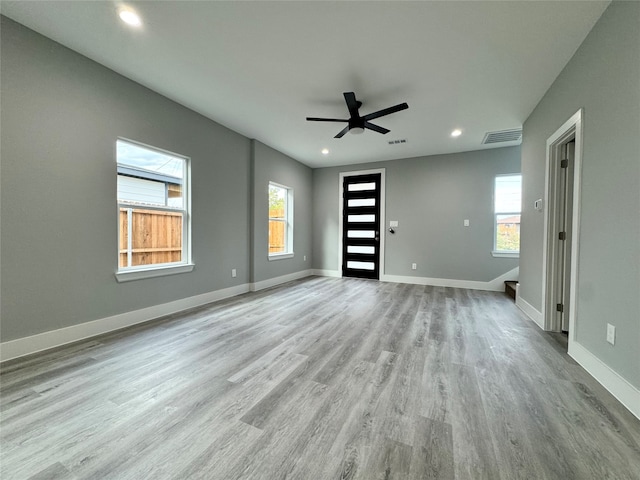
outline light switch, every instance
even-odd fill
[[[608,343],[615,345],[615,326],[611,325],[612,324],[607,324],[607,336],[606,338]]]
[[[396,221],[390,221],[390,222],[389,226],[392,227],[398,227],[398,223],[400,222]]]

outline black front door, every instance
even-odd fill
[[[381,173],[370,174],[344,177],[343,186],[343,231],[342,246],[343,253],[342,276],[347,277],[353,277],[379,279],[380,247],[380,199]]]

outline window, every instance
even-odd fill
[[[293,192],[290,188],[270,182],[268,191],[269,213],[269,220],[268,251],[270,260],[276,259],[289,258],[293,257]]]
[[[520,239],[521,197],[521,175],[500,175],[495,178],[494,195],[494,256],[512,256],[516,257],[519,255]]]
[[[117,277],[119,281],[129,280],[192,270],[190,259],[190,223],[188,158],[123,140],[117,140],[117,195],[119,211],[118,240],[119,244]]]

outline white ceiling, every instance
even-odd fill
[[[122,23],[117,16],[118,3],[113,1],[1,1],[0,13],[250,138],[254,138],[310,166],[315,167],[383,160],[490,148],[480,144],[486,132],[520,127],[606,8],[610,1],[441,1],[373,1],[295,1],[283,2],[261,1],[161,1],[127,2],[142,16],[143,26],[136,30]],[[361,115],[407,101],[409,109],[374,121],[392,131],[385,135],[370,131],[337,139],[332,138],[345,125],[304,121],[306,116],[348,118],[342,92],[353,91],[362,102]],[[454,127],[462,129],[463,135],[455,139],[449,136]],[[406,139],[405,144],[389,145],[389,140]],[[331,150],[328,156],[321,155],[322,147]]]

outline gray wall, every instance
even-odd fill
[[[339,173],[384,167],[386,171],[386,223],[395,219],[400,223],[393,236],[385,229],[385,274],[474,281],[489,281],[518,266],[518,259],[492,258],[493,238],[493,184],[495,175],[520,172],[520,147],[510,147],[497,149],[407,159],[314,170],[314,269],[338,270],[338,235]],[[470,219],[470,227],[463,227],[463,219]],[[411,270],[411,263],[418,263],[418,270]]]
[[[1,256],[1,334],[2,342],[251,282],[251,144],[250,140],[143,87],[58,44],[2,16],[1,41]],[[117,222],[115,141],[120,136],[191,157],[193,216],[193,257],[196,267],[191,273],[119,283],[114,278],[117,259]],[[271,163],[279,174],[283,167],[275,160],[258,161],[260,174],[266,176]],[[302,207],[310,202],[311,191],[298,190],[296,200]],[[259,266],[260,280],[272,273]],[[231,278],[231,268],[237,268],[238,278]],[[295,170],[295,162],[289,159],[287,164]],[[305,228],[300,220],[298,233]]]
[[[581,192],[576,340],[635,386],[640,387],[640,30],[640,2],[615,2],[609,7],[525,123],[522,148],[522,169],[524,180],[523,238],[520,271],[520,296],[538,310],[542,309],[542,274],[543,215],[533,210],[533,200],[544,197],[545,144],[547,139],[580,108],[584,108],[583,117],[584,135]],[[606,323],[613,323],[617,329],[616,346],[606,343]]]
[[[253,208],[254,216],[253,220],[254,240],[252,247],[253,257],[253,283],[293,273],[311,268],[311,242],[312,214],[311,203],[312,181],[312,169],[277,151],[259,142],[253,140]],[[293,189],[294,195],[294,233],[293,244],[294,257],[285,259],[268,261],[268,185],[270,181],[286,186]]]

